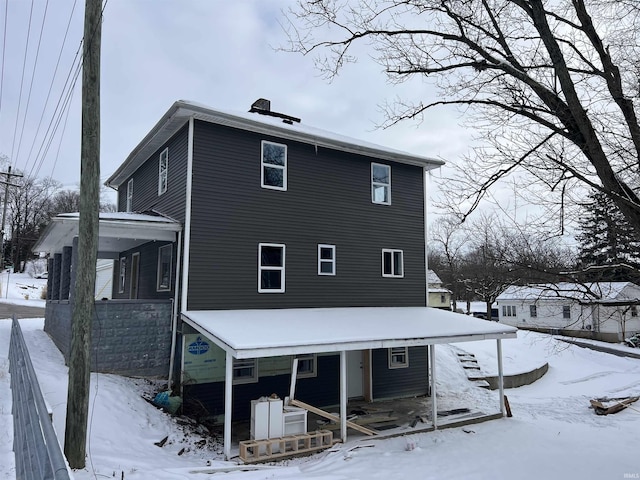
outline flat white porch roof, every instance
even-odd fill
[[[275,356],[410,346],[418,346],[489,339],[515,338],[517,328],[460,314],[427,307],[350,307],[346,308],[324,308],[182,311],[182,319],[237,359]]]

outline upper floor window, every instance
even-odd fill
[[[408,347],[393,347],[388,349],[388,369],[401,368],[406,368],[409,366],[408,351]]]
[[[125,256],[120,258],[119,267],[119,275],[118,292],[120,293],[124,293],[126,284],[126,260]]]
[[[132,211],[133,191],[133,179],[130,179],[127,184],[126,201],[126,212],[130,212]]]
[[[168,148],[166,148],[160,153],[159,162],[159,166],[158,189],[158,195],[161,195],[167,191],[168,177]]]
[[[318,275],[336,275],[336,250],[335,245],[318,244]]]
[[[159,248],[158,255],[157,287],[157,291],[163,291],[170,290],[171,286],[172,255],[172,245],[170,244]]]
[[[261,187],[266,188],[280,190],[287,190],[287,146],[262,140],[261,165]]]
[[[537,306],[535,305],[531,305],[529,306],[530,310],[530,317],[533,318],[537,317]]]
[[[570,319],[571,317],[571,310],[570,306],[563,306],[563,318],[566,319]]]
[[[371,165],[372,203],[391,205],[391,167],[388,165],[373,163]]]
[[[258,247],[258,293],[285,293],[285,244],[260,243]]]
[[[403,250],[382,249],[382,277],[404,277],[403,258]]]

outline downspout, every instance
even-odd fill
[[[181,279],[180,275],[181,271],[181,265],[180,261],[182,248],[182,230],[178,234],[176,265],[175,286],[172,313],[172,335],[171,346],[170,361],[168,379],[168,386],[171,391],[174,370],[175,356],[177,337],[177,326],[178,320],[179,300]]]
[[[428,178],[429,172],[424,168],[423,175],[423,186],[424,194],[423,192],[424,200],[424,243],[425,265],[425,285],[426,297],[425,304],[428,308],[429,304],[429,277],[428,254],[428,226],[427,222],[428,218]]]
[[[184,239],[183,265],[182,272],[182,290],[181,309],[187,311],[188,307],[187,301],[188,295],[189,259],[190,251],[191,223],[192,184],[193,168],[194,132],[194,119],[192,115],[189,120],[187,168],[186,189]]]

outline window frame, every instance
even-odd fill
[[[283,191],[287,191],[288,152],[288,148],[286,144],[282,144],[266,140],[261,140],[261,155],[260,159],[261,171],[261,188]],[[265,163],[264,148],[266,144],[273,145],[284,148],[284,165],[276,165],[268,163]],[[269,185],[265,184],[265,168],[272,168],[284,171],[283,172],[283,185],[281,186]]]
[[[631,305],[630,308],[630,316],[633,317],[638,317],[638,310],[637,305]]]
[[[125,292],[126,284],[126,257],[120,257],[119,264],[119,276],[118,289],[118,293],[123,293]]]
[[[563,305],[562,310],[563,319],[571,319],[571,306],[569,305]]]
[[[329,244],[318,244],[317,254],[318,256],[318,276],[336,276],[336,246]],[[332,254],[331,259],[323,259],[321,255],[323,249],[331,250]],[[322,272],[322,265],[327,263],[331,265],[331,272]]]
[[[502,305],[502,316],[505,317],[515,317],[517,316],[516,307],[515,305]]]
[[[259,382],[258,360],[257,358],[239,359],[233,359],[232,376],[232,385],[255,383]],[[246,368],[252,368],[252,375],[248,376],[236,377],[236,371]]]
[[[530,314],[530,318],[537,318],[537,305],[533,304],[531,305],[529,305]]]
[[[313,353],[314,354],[303,354],[295,356],[298,360],[298,370],[296,373],[296,378],[312,378],[317,377],[317,354]],[[308,371],[300,372],[301,361],[311,361],[311,367]]]
[[[285,293],[285,284],[286,262],[286,245],[277,243],[258,243],[258,256],[257,260],[258,264],[258,274],[257,279],[258,293]],[[263,266],[261,261],[262,257],[262,247],[274,247],[282,249],[282,265],[278,267],[268,266]],[[262,270],[275,271],[281,271],[281,285],[279,289],[268,289],[262,287]]]
[[[408,346],[402,347],[392,347],[388,348],[388,368],[390,369],[409,368],[409,355]],[[393,359],[398,356],[403,356],[404,360],[399,361]],[[400,353],[399,351],[400,349],[404,350]]]
[[[166,193],[168,186],[168,160],[169,162],[168,153],[168,146],[160,153],[159,158],[158,184],[158,196]],[[164,168],[162,167],[164,162]]]
[[[158,252],[157,278],[156,287],[156,291],[160,292],[163,291],[170,291],[172,282],[172,272],[173,250],[173,245],[172,243],[159,247]],[[161,274],[162,260],[163,252],[167,250],[169,248],[168,265],[168,286],[161,286],[161,280],[162,276]]]
[[[403,250],[399,249],[390,249],[382,248],[382,276],[386,278],[404,278],[404,255]],[[385,254],[391,254],[391,273],[385,273]],[[401,273],[397,274],[395,271],[395,254],[400,253],[400,263]]]
[[[126,200],[126,212],[132,212],[133,197],[133,193],[134,181],[132,177],[131,179],[129,179],[127,183]]]
[[[373,162],[371,164],[371,178],[370,176],[371,184],[371,200],[373,204],[386,205],[391,205],[391,186],[392,182],[391,175],[391,167],[390,165]],[[378,182],[374,180],[374,167],[385,167],[388,171],[388,183]],[[375,197],[375,193],[376,187],[383,187],[387,189],[387,201],[376,201]]]

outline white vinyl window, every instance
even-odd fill
[[[531,305],[529,306],[530,312],[530,317],[532,318],[536,318],[537,316],[537,306],[535,305]]]
[[[234,359],[233,364],[233,384],[239,384],[254,383],[258,382],[258,374],[257,361],[254,357],[253,359]]]
[[[118,292],[120,293],[124,293],[126,284],[126,260],[125,256],[120,258],[119,267],[119,275]]]
[[[173,246],[169,244],[159,248],[158,255],[157,285],[157,291],[166,291],[171,289],[172,252]]]
[[[298,361],[297,376],[299,378],[317,377],[317,354],[306,354],[304,355],[298,355],[297,357]]]
[[[392,277],[401,278],[404,276],[403,257],[403,250],[382,249],[382,277]]]
[[[570,306],[563,306],[563,318],[566,319],[570,319],[571,317],[571,310]]]
[[[261,243],[258,246],[258,293],[285,293],[285,244]]]
[[[261,186],[264,188],[287,191],[287,146],[262,140],[261,157]]]
[[[336,275],[336,249],[335,245],[318,244],[318,275]]]
[[[130,212],[132,211],[133,191],[133,179],[130,179],[127,184],[126,201],[126,212]]]
[[[516,306],[512,305],[508,305],[504,306],[503,304],[502,310],[503,316],[506,317],[515,317],[516,315]]]
[[[387,165],[372,163],[371,168],[372,203],[390,205],[391,203],[391,167]]]
[[[166,148],[160,153],[159,160],[159,166],[158,189],[158,195],[162,195],[167,191],[168,179],[168,148]]]
[[[630,308],[630,313],[631,317],[637,317],[638,315],[638,310],[636,305],[632,305]]]
[[[408,347],[393,347],[388,349],[388,368],[391,369],[402,368],[406,368],[409,366],[408,353]]]

